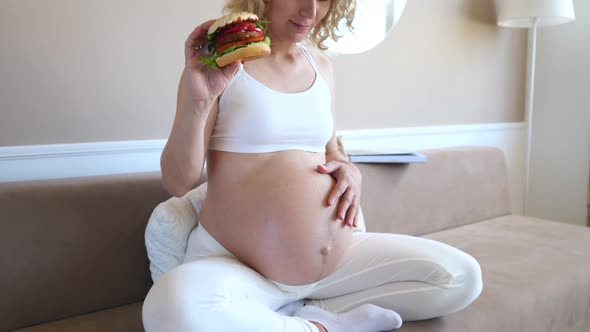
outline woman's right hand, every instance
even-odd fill
[[[185,44],[185,72],[187,95],[194,106],[203,104],[208,105],[213,103],[223,91],[239,67],[239,63],[236,62],[219,69],[214,69],[207,66],[200,61],[201,56],[208,56],[207,43],[207,34],[208,30],[215,20],[210,20],[198,26],[197,26],[189,36]]]

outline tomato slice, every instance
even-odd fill
[[[252,31],[256,29],[257,28],[255,24],[250,22],[240,22],[234,24],[230,26],[221,33],[226,34],[227,34],[235,32],[246,31]]]
[[[265,39],[264,35],[260,35],[258,36],[230,43],[220,46],[217,50],[218,54],[229,48],[233,46],[251,43],[255,42],[262,41]]]

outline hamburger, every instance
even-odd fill
[[[209,66],[217,69],[228,65],[239,60],[243,62],[263,57],[269,55],[271,51],[270,46],[270,40],[265,34],[264,22],[259,20],[256,14],[245,12],[239,12],[226,15],[219,18],[212,24],[207,34],[207,48],[211,55],[200,59],[204,63]]]

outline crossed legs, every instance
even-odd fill
[[[337,271],[312,287],[302,286],[303,292],[286,291],[231,256],[220,256],[201,258],[177,267],[161,277],[151,289],[144,303],[143,318],[146,331],[274,331],[292,332],[299,331],[319,331],[308,316],[296,313],[293,317],[275,312],[280,308],[303,298],[307,304],[335,314],[345,313],[370,303],[399,313],[404,320],[417,320],[442,316],[462,309],[474,300],[481,291],[481,272],[477,263],[472,257],[454,248],[441,243],[421,238],[393,234],[355,233],[351,259]],[[362,331],[378,331],[367,328]]]

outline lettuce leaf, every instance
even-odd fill
[[[219,68],[215,60],[218,56],[217,56],[213,55],[215,56],[211,56],[207,57],[203,56],[199,60],[205,65],[213,69],[219,69]]]
[[[219,54],[206,57],[204,56],[200,58],[200,61],[207,66],[213,69],[219,69],[215,60],[219,57],[234,51],[240,48],[250,45],[252,45],[260,43],[264,44],[271,45],[271,42],[269,37],[268,36],[262,41],[253,43],[249,43],[248,45],[236,45],[226,49],[222,52]]]
[[[255,25],[260,29],[265,32],[266,32],[266,28],[270,22],[270,21],[263,20],[259,20],[255,22]]]

